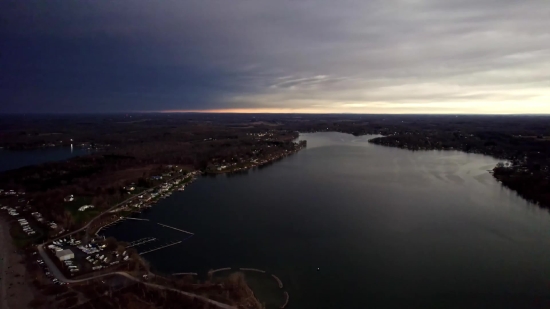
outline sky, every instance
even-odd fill
[[[294,0],[233,0],[93,1],[79,0],[19,1],[5,0],[0,3],[0,113],[57,113],[191,111],[235,112],[328,113],[429,113],[550,114],[550,2],[543,0]]]

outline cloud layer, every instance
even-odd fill
[[[287,112],[402,113],[550,113],[550,3],[538,0],[457,0],[285,1],[137,1],[91,1],[3,2],[0,6],[2,43],[0,94],[4,99],[0,111],[14,112],[46,111],[61,112],[188,110],[235,110]]]

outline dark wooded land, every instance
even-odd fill
[[[94,148],[93,154],[70,159],[66,161],[41,164],[0,173],[0,189],[26,192],[22,207],[30,203],[34,211],[38,211],[48,220],[54,221],[66,228],[74,228],[84,223],[85,219],[79,220],[77,208],[88,203],[94,205],[95,209],[86,213],[99,211],[128,198],[128,192],[122,188],[132,184],[143,190],[159,183],[151,177],[182,170],[187,171],[197,170],[215,172],[235,170],[273,159],[297,150],[299,145],[293,142],[298,133],[248,119],[210,115],[137,115],[31,116],[15,116],[2,119],[0,127],[0,146],[10,149],[25,149],[47,147],[60,147],[72,144],[76,147]],[[75,195],[78,199],[71,204],[62,202],[65,196]],[[5,201],[5,205],[16,206],[21,196]]]

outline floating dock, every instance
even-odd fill
[[[247,271],[252,271],[256,272],[265,273],[265,271],[253,268],[239,268],[240,270]]]
[[[166,245],[159,247],[143,252],[139,253],[139,255],[141,255],[145,254],[159,250],[172,246],[176,245],[182,242],[183,241],[175,241],[177,242],[170,243]]]
[[[230,267],[225,267],[227,268],[222,268],[209,271],[208,274],[215,274],[213,273],[224,271],[233,269]]]
[[[130,217],[125,217],[125,219],[133,220],[144,221],[149,221],[149,219],[136,218]]]
[[[159,223],[156,224],[163,226],[164,227],[170,228],[184,233],[190,234],[193,235],[195,234],[181,229],[179,229],[174,227]]]
[[[188,275],[195,276],[199,275],[197,273],[187,272],[183,272],[181,273],[173,273],[172,276],[179,276]]]
[[[136,246],[150,242],[156,240],[156,238],[150,237],[149,238],[145,238],[134,241],[129,243],[129,245],[125,248],[128,248]]]

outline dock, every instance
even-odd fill
[[[181,273],[173,273],[172,276],[177,276],[188,275],[195,276],[199,275],[197,273],[187,272],[183,272]]]
[[[231,270],[231,267],[227,267],[225,268],[221,268],[209,271],[208,274],[215,274],[213,273],[229,270]]]
[[[133,220],[144,221],[149,221],[149,219],[136,218],[130,217],[125,217],[125,219]]]
[[[170,228],[184,233],[190,234],[193,235],[195,234],[181,229],[179,229],[174,227],[159,223],[156,224],[163,226],[164,227]]]
[[[239,268],[240,270],[245,271],[252,271],[256,272],[265,273],[265,271],[253,268]]]
[[[150,237],[149,238],[145,238],[134,241],[129,243],[129,245],[125,248],[129,248],[140,245],[156,240],[156,238]]]
[[[179,244],[183,241],[176,241],[163,246],[159,247],[143,252],[139,253],[139,255],[141,255],[156,251],[162,249]]]
[[[185,241],[194,236],[194,234],[192,234],[182,240],[182,242]]]

